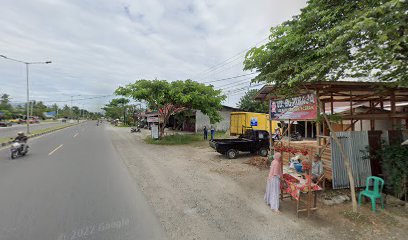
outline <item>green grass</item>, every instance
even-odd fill
[[[9,142],[10,141],[11,141],[10,137],[6,137],[4,138],[0,138],[0,144]]]
[[[58,122],[58,120],[50,119],[46,119],[44,120],[40,120],[40,122]]]
[[[204,142],[203,135],[201,134],[176,134],[172,135],[164,136],[164,137],[160,139],[152,139],[150,136],[145,139],[145,142],[149,144],[164,145],[182,145],[194,143],[199,142]],[[216,132],[215,137],[216,138],[221,138],[225,137],[226,132]],[[210,134],[208,137],[210,138]]]
[[[33,135],[45,133],[54,131],[66,128],[76,124],[68,124],[66,125],[53,127],[37,130],[31,132],[29,136],[33,136]],[[10,141],[13,139],[14,139],[15,136],[11,137],[8,137],[0,138],[0,144],[9,142]]]
[[[58,130],[63,129],[69,127],[73,125],[76,125],[74,124],[65,124],[67,125],[53,127],[37,130],[31,132],[30,135],[31,136],[36,134],[40,134],[49,132]]]

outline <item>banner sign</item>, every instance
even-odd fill
[[[280,100],[275,101],[271,100],[270,103],[270,112],[271,114],[270,119],[273,120],[315,120],[317,117],[317,100],[315,94],[310,94],[297,97]]]
[[[56,116],[56,111],[52,111],[50,112],[43,112],[43,115],[48,118],[51,118]]]
[[[147,122],[152,123],[158,123],[159,122],[159,118],[157,117],[148,117],[147,120]]]

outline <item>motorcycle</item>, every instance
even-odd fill
[[[130,131],[131,133],[136,132],[141,132],[141,129],[140,128],[132,127]]]
[[[23,144],[19,142],[13,142],[10,149],[11,153],[11,159],[14,159],[21,156],[25,156],[27,154],[29,146],[24,147],[24,144]]]
[[[300,133],[299,132],[295,132],[290,135],[291,141],[301,141],[302,139],[302,137]]]

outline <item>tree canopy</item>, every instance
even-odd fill
[[[101,109],[105,110],[105,116],[114,119],[121,119],[123,115],[123,121],[127,120],[125,118],[125,117],[126,108],[128,107],[127,105],[130,101],[129,99],[125,98],[115,98],[117,99],[113,99],[106,105]]]
[[[268,111],[268,103],[264,101],[255,101],[254,98],[258,91],[257,89],[252,89],[245,93],[245,95],[241,97],[239,102],[238,105],[239,108],[244,111],[251,112],[267,113]]]
[[[209,86],[190,80],[181,81],[181,80],[171,82],[164,80],[145,80],[143,79],[119,88],[115,92],[115,94],[133,98],[134,99],[140,101],[146,101],[151,109],[158,111],[164,122],[161,131],[163,135],[164,127],[171,115],[189,109],[199,110],[209,116],[211,122],[214,123],[220,121],[221,117],[218,110],[222,107],[221,103],[225,98],[225,96],[221,94],[221,90],[215,90],[210,84]]]
[[[350,0],[346,1],[326,0],[310,0],[305,8],[301,10],[300,14],[276,27],[271,28],[271,33],[267,44],[248,50],[244,64],[244,70],[257,70],[260,74],[253,80],[259,82],[263,81],[274,84],[278,87],[283,86],[294,86],[309,81],[333,81],[345,78],[368,77],[382,81],[389,82],[402,86],[408,86],[407,74],[408,46],[407,42],[408,14],[408,1],[402,0]]]

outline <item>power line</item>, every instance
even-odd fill
[[[245,76],[254,75],[252,74],[257,74],[257,72],[254,72],[252,73],[240,75],[235,76],[221,79],[213,80],[204,82],[200,82],[205,84],[207,83],[210,83],[222,81],[233,79]]]
[[[239,85],[246,84],[248,80],[250,80],[253,78],[247,78],[239,81],[226,84],[225,84],[221,86],[218,86],[215,88],[222,89],[224,90],[225,87],[232,85]]]
[[[214,70],[226,65],[229,63],[233,62],[239,59],[241,57],[237,58],[237,57],[244,53],[248,51],[252,48],[257,46],[259,44],[263,42],[268,39],[269,39],[269,36],[268,36],[257,43],[251,47],[247,48],[231,57],[209,68],[208,69],[198,73],[194,76],[196,76],[200,74],[204,74],[209,72],[214,71]],[[230,61],[231,60],[233,61]]]

